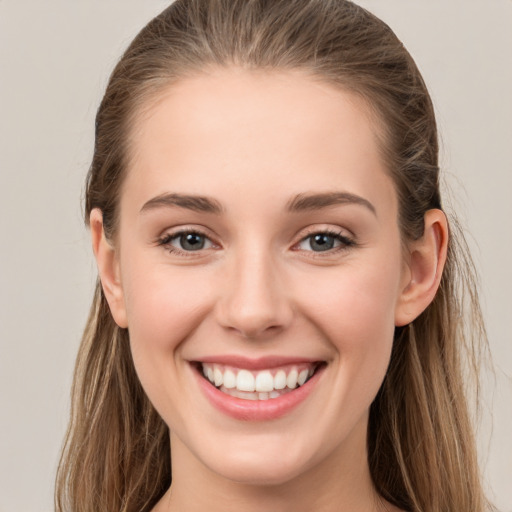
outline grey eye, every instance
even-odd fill
[[[195,251],[199,250],[204,249],[207,245],[209,241],[205,236],[198,233],[183,233],[173,239],[175,241],[179,244],[179,248],[186,251]]]
[[[310,249],[317,252],[330,250],[335,247],[336,242],[341,243],[330,235],[322,233],[318,233],[307,238]]]
[[[306,237],[300,242],[298,246],[300,250],[316,252],[325,252],[338,249],[342,249],[354,245],[354,241],[344,235],[336,233],[324,232],[318,232]]]
[[[165,246],[171,251],[180,252],[194,252],[213,247],[213,242],[206,236],[198,232],[190,231],[183,231],[172,234],[168,234],[160,240],[160,245]]]

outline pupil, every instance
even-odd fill
[[[201,235],[191,233],[180,236],[180,242],[183,248],[187,250],[201,250],[204,246],[204,240]]]
[[[323,234],[316,234],[310,243],[312,250],[325,251],[333,248],[334,244],[334,240],[331,236]]]

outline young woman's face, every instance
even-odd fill
[[[132,160],[122,189],[117,254],[123,313],[116,313],[128,327],[135,366],[146,393],[171,430],[173,457],[195,469],[242,482],[269,483],[285,482],[318,467],[331,468],[340,459],[357,469],[365,459],[366,432],[369,407],[382,383],[389,361],[400,296],[410,277],[403,259],[397,219],[397,198],[378,151],[375,125],[361,99],[295,72],[270,73],[223,69],[172,85],[138,119],[133,130]]]

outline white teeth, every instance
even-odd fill
[[[230,370],[226,370],[224,373],[223,380],[223,384],[226,388],[231,389],[236,387],[236,377],[234,373]]]
[[[238,398],[262,400],[274,399],[302,385],[314,374],[315,366],[311,365],[304,369],[304,365],[291,366],[287,368],[272,370],[252,371],[224,366],[220,364],[211,364],[203,363],[202,368],[202,373],[210,382],[222,391]]]
[[[232,395],[238,398],[249,400],[258,400],[258,395],[255,393],[245,392],[237,390],[233,390],[229,393]]]
[[[309,370],[305,369],[301,371],[298,376],[297,383],[301,386],[304,384],[308,377],[309,372],[307,371]]]
[[[274,378],[274,389],[279,390],[284,389],[286,386],[287,381],[286,377],[286,373],[282,370],[279,370],[276,374]]]
[[[236,388],[241,391],[251,392],[255,391],[255,380],[253,374],[247,370],[240,370],[238,373],[236,383]]]
[[[221,370],[217,367],[215,367],[214,370],[214,385],[218,387],[223,384],[223,374]]]
[[[256,391],[263,392],[268,392],[274,390],[274,379],[269,371],[258,372],[255,382],[255,387]]]
[[[236,388],[232,389],[228,389],[221,385],[220,391],[231,396],[242,399],[247,400],[266,400],[278,398],[284,394],[291,392],[293,390],[286,389],[281,391],[261,392],[248,392],[240,391]]]
[[[287,381],[287,387],[291,389],[294,389],[297,385],[298,372],[294,369],[288,374]]]

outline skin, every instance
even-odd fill
[[[445,215],[436,209],[426,213],[424,237],[404,247],[399,228],[397,196],[382,160],[376,138],[377,126],[361,99],[298,72],[260,72],[231,68],[211,71],[172,85],[140,113],[132,134],[132,158],[121,193],[119,230],[115,243],[105,240],[100,210],[91,213],[92,243],[104,289],[116,323],[128,328],[135,367],[145,391],[171,430],[173,485],[154,510],[199,511],[362,511],[397,510],[376,496],[367,465],[366,437],[369,408],[384,378],[389,361],[395,326],[411,322],[431,301],[438,287],[446,253],[447,231]],[[308,357],[328,363],[307,400],[279,419],[259,422],[237,420],[217,411],[200,391],[190,361],[227,353],[253,358],[270,355]],[[143,209],[148,201],[167,193],[207,196],[218,202],[224,211],[218,215],[165,205]],[[296,195],[331,192],[351,193],[372,205],[349,202],[292,213],[285,208]],[[157,241],[186,227],[206,235],[204,250],[174,253]],[[336,242],[331,251],[317,251],[308,237],[329,230],[352,240],[352,246]],[[184,250],[176,236],[171,246]]]

